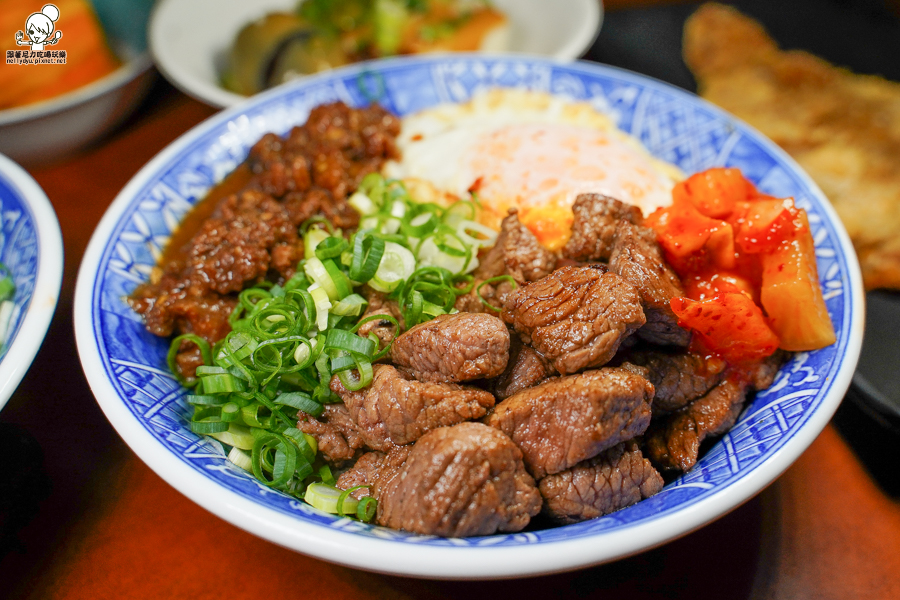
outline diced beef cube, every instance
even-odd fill
[[[683,352],[634,352],[628,355],[628,361],[647,367],[650,380],[656,390],[653,402],[653,411],[654,417],[682,408],[692,401],[706,394],[722,380],[726,364],[722,359]]]
[[[345,490],[364,485],[372,487],[356,490],[350,494],[357,499],[366,496],[378,497],[378,491],[398,473],[400,468],[407,459],[413,445],[395,446],[387,453],[375,451],[369,452],[361,456],[352,467],[342,473],[336,483],[336,487]]]
[[[539,385],[520,392],[498,404],[487,420],[488,424],[506,433],[522,450],[526,466],[537,479],[569,468],[613,446],[643,433],[650,422],[653,387],[645,378],[626,368],[620,367],[608,367],[575,375],[551,379]]]
[[[661,470],[672,470],[689,471],[698,461],[700,443],[707,437],[722,434],[733,425],[740,413],[746,396],[747,384],[733,377],[724,380],[703,397],[693,402],[686,407],[652,424],[645,438],[645,444],[650,458]]]
[[[513,284],[505,280],[492,283],[484,283],[485,279],[475,279],[471,291],[458,296],[453,307],[459,312],[476,313],[482,313],[499,317],[507,298],[514,288]],[[485,306],[484,302],[488,303],[492,308]]]
[[[653,230],[632,224],[626,220],[621,220],[616,229],[613,248],[609,261],[609,270],[624,278],[636,288],[640,295],[647,322],[637,333],[641,337],[652,343],[667,345],[687,346],[690,341],[690,332],[678,326],[678,320],[670,306],[671,298],[685,295],[679,278],[666,262]]]
[[[572,235],[564,247],[562,253],[567,258],[582,262],[608,260],[612,251],[616,228],[620,220],[624,219],[631,223],[638,225],[644,221],[639,208],[604,195],[590,193],[577,196],[572,208],[574,219],[572,227]]]
[[[532,348],[522,343],[517,334],[511,335],[510,358],[506,369],[493,383],[493,390],[496,397],[501,400],[505,399],[525,389],[535,386],[554,373],[548,361]]]
[[[343,404],[330,404],[325,406],[325,411],[317,419],[301,411],[298,415],[297,428],[316,439],[319,451],[327,461],[333,464],[341,464],[346,461],[353,459],[364,446],[364,440],[352,419],[348,410]]]
[[[556,263],[556,255],[542,246],[532,232],[519,221],[516,209],[510,209],[508,216],[503,219],[495,245],[486,253],[474,275],[476,279],[481,281],[494,277],[508,274],[519,284],[536,281],[548,275],[554,270]]]
[[[469,422],[430,431],[416,442],[407,459],[394,476],[376,487],[376,497],[378,501],[377,522],[385,526],[426,535],[453,537],[487,535],[499,531],[508,532],[521,531],[540,510],[541,500],[532,478],[524,468],[521,451],[506,435],[482,424]]]
[[[732,427],[739,416],[748,393],[754,390],[762,390],[771,385],[786,354],[777,352],[756,365],[749,373],[726,372],[722,381],[704,396],[692,402],[687,406],[652,423],[644,439],[644,443],[648,456],[655,465],[662,470],[688,471],[695,465],[699,457],[699,446],[707,437],[722,435]]]
[[[503,319],[514,326],[524,342],[530,345],[548,360],[558,372],[564,375],[587,368],[603,365],[613,357],[623,340],[646,322],[639,297],[634,287],[622,278],[598,266],[584,267],[562,267],[543,279],[512,291],[502,313]]]
[[[495,403],[493,395],[486,391],[456,384],[421,382],[411,378],[390,365],[374,365],[373,380],[370,385],[358,391],[350,391],[345,389],[337,376],[332,378],[331,389],[342,398],[367,447],[374,450],[388,451],[394,446],[411,443],[430,430],[482,417]]]
[[[659,492],[664,485],[663,478],[643,456],[637,444],[633,440],[615,446],[595,457],[557,474],[547,476],[539,481],[539,490],[544,499],[544,512],[554,521],[561,524],[568,524],[599,517],[632,505]]]
[[[458,382],[495,377],[504,371],[509,357],[510,337],[508,329],[500,319],[486,314],[458,313],[442,315],[414,327],[404,333],[395,340],[391,351],[393,363],[406,369],[418,380],[433,382]]]

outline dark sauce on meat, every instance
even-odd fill
[[[313,108],[305,124],[293,128],[285,137],[267,133],[251,148],[247,160],[208,194],[184,220],[172,237],[149,282],[139,287],[129,299],[132,308],[142,316],[149,332],[164,337],[179,333],[194,333],[212,343],[224,337],[230,330],[228,320],[241,290],[266,280],[280,283],[292,275],[303,256],[303,244],[298,231],[303,222],[316,215],[326,218],[335,228],[350,229],[358,224],[358,215],[346,201],[365,175],[379,171],[385,160],[398,157],[395,140],[400,128],[400,120],[377,105],[357,110],[338,102]],[[178,359],[183,374],[190,377],[200,362],[198,349],[187,343]]]

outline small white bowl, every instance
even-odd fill
[[[109,131],[127,117],[143,98],[155,75],[151,58],[147,50],[144,29],[136,26],[134,21],[146,20],[146,15],[149,11],[149,0],[136,0],[122,1],[106,0],[95,4],[111,46],[123,64],[113,72],[83,87],[47,100],[0,111],[0,152],[25,165],[31,165],[59,159],[85,146]],[[23,24],[28,12],[23,12],[22,20]],[[60,31],[66,27],[61,23]]]
[[[243,95],[228,91],[220,85],[223,58],[238,32],[247,24],[271,12],[294,10],[298,0],[258,0],[251,2],[240,0],[159,0],[151,16],[149,30],[150,49],[158,68],[171,83],[195,99],[215,107],[227,107],[246,99]],[[568,60],[580,57],[595,40],[602,18],[602,0],[494,0],[492,4],[508,16],[511,22],[510,51]]]
[[[4,318],[2,327],[7,333],[6,342],[0,350],[0,410],[6,404],[30,366],[43,341],[55,310],[61,286],[63,262],[63,250],[60,229],[54,210],[45,193],[24,169],[7,157],[0,155],[0,261],[9,268],[16,286],[13,307],[8,324]]]

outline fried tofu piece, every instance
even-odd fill
[[[900,84],[875,76],[859,75],[833,65],[805,51],[781,51],[759,23],[732,8],[717,4],[704,4],[686,21],[683,44],[684,59],[697,80],[699,94],[760,130],[792,155],[829,198],[847,229],[859,256],[866,288],[900,288],[900,100]]]

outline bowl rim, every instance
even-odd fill
[[[18,107],[0,110],[0,127],[4,126],[20,124],[31,120],[43,118],[89,102],[104,95],[110,91],[118,88],[137,78],[153,66],[153,61],[147,49],[124,62],[114,71],[94,81],[69,92],[48,99]]]
[[[19,194],[23,204],[31,213],[35,228],[38,248],[36,273],[34,289],[21,324],[0,364],[0,410],[7,403],[31,365],[46,335],[57,305],[61,288],[64,258],[61,232],[58,220],[49,198],[33,178],[19,165],[4,155],[0,154],[0,178],[6,179],[15,192]]]
[[[91,326],[96,271],[111,233],[138,190],[161,167],[203,135],[240,115],[248,108],[285,92],[282,87],[270,90],[241,105],[222,111],[179,137],[142,168],[115,199],[100,222],[90,242],[80,268],[75,296],[75,329],[79,355],[90,386],[108,419],[136,454],[171,485],[193,501],[232,524],[282,546],[342,565],[388,574],[447,579],[497,579],[538,575],[571,570],[626,557],[656,547],[697,529],[736,508],[768,486],[802,454],[825,427],[848,389],[861,348],[864,304],[860,269],[849,237],[831,205],[809,176],[782,150],[750,126],[689,92],[652,78],[615,67],[583,61],[560,61],[538,55],[480,54],[452,55],[450,59],[505,59],[548,64],[557,68],[607,71],[665,88],[728,121],[740,123],[755,141],[790,167],[815,195],[835,234],[835,243],[846,262],[849,281],[845,352],[820,406],[786,443],[721,493],[712,494],[678,510],[676,519],[671,516],[600,534],[519,547],[468,547],[466,552],[451,546],[392,545],[387,553],[382,540],[307,523],[251,501],[209,479],[197,477],[196,472],[167,450],[160,452],[159,443],[131,413],[105,375]],[[372,61],[313,76],[299,85],[310,85],[321,79],[378,65],[388,69],[393,63],[447,60],[446,56],[402,57]],[[598,535],[602,536],[604,544],[597,544]]]
[[[164,34],[161,15],[166,16],[170,8],[178,5],[177,0],[159,0],[154,6],[149,19],[148,34],[148,46],[157,68],[169,82],[186,94],[199,101],[217,108],[227,108],[248,100],[250,97],[232,92],[214,83],[192,76],[190,72],[181,68],[180,62],[170,60],[170,53],[162,38]],[[564,60],[576,59],[591,46],[598,35],[603,22],[604,10],[601,0],[573,0],[584,12],[579,29],[569,33],[568,41],[553,55],[542,56],[553,59]],[[534,54],[522,53],[523,56],[539,56]],[[435,56],[443,53],[435,53],[430,56]]]

